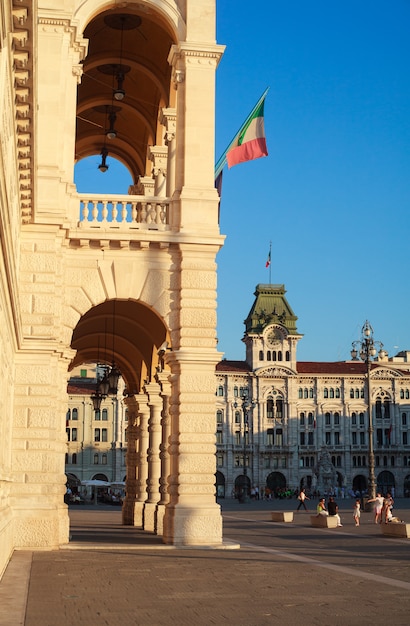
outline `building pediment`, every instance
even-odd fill
[[[255,375],[259,377],[264,377],[281,378],[285,377],[294,376],[296,372],[289,368],[284,367],[280,366],[271,366],[267,367],[262,367],[256,370],[255,371]]]

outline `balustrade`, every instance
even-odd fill
[[[169,230],[169,218],[170,206],[169,199],[160,197],[149,197],[137,195],[120,195],[86,194],[77,194],[80,202],[80,228],[105,229],[132,230],[136,229],[143,230]]]

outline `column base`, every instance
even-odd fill
[[[205,546],[214,547],[222,545],[222,517],[219,505],[189,507],[185,505],[176,504],[174,505],[167,505],[164,517],[163,530],[164,530],[163,537],[164,543],[179,546],[189,546],[196,547]]]

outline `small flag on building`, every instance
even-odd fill
[[[267,260],[265,266],[267,268],[269,268],[271,264],[271,251],[270,249],[268,255]]]

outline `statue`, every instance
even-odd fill
[[[320,494],[334,494],[337,482],[337,473],[331,461],[330,455],[328,451],[325,447],[322,447],[318,457],[318,461],[316,466],[313,471],[314,475],[317,480],[317,489]]]

